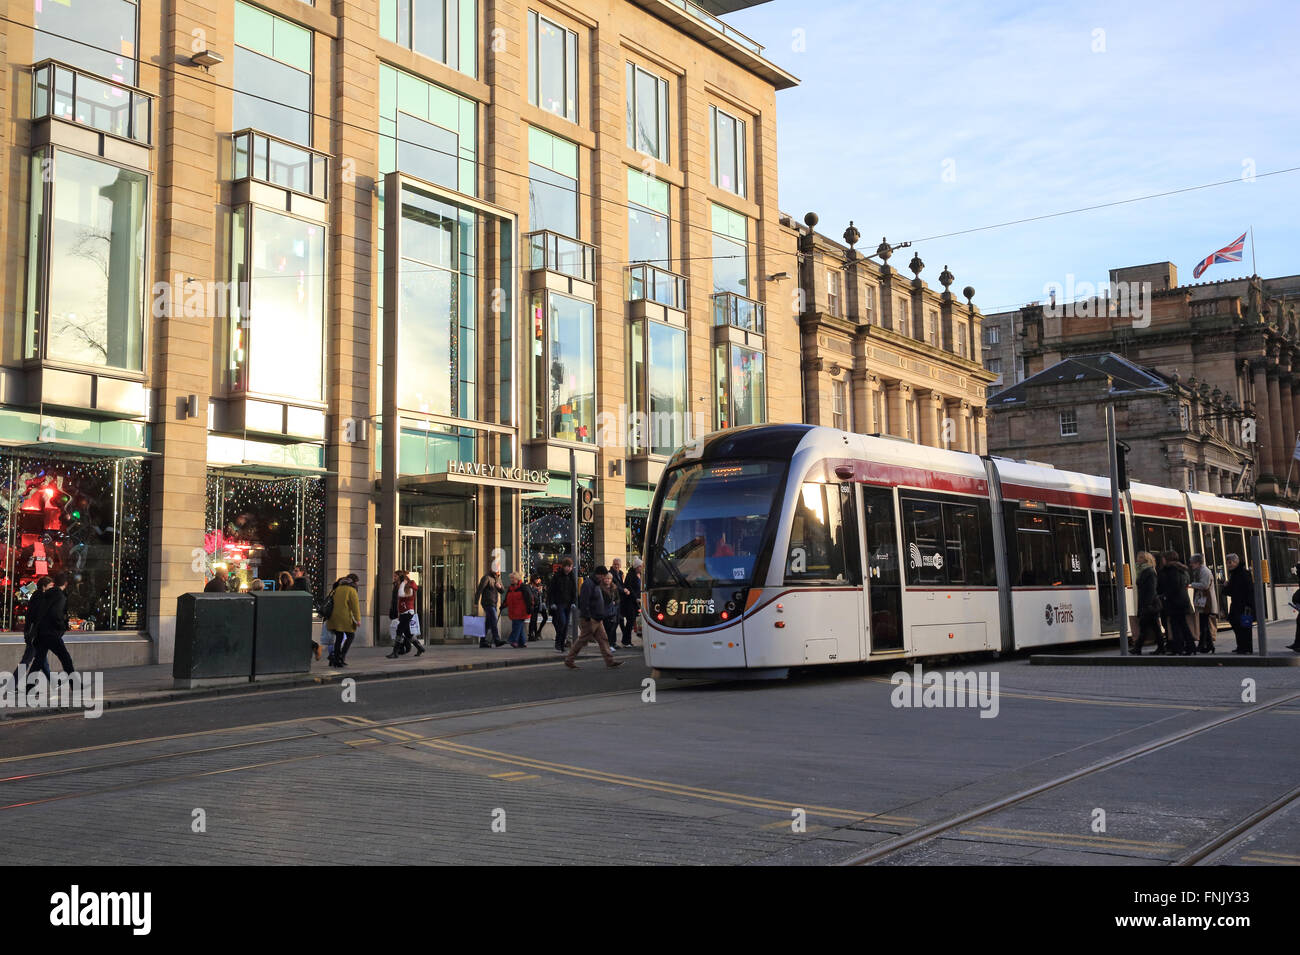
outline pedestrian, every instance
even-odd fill
[[[204,588],[204,593],[226,593],[229,591],[228,574],[228,568],[223,564],[218,564],[213,566],[213,576],[207,583]]]
[[[509,642],[512,647],[518,649],[526,648],[526,623],[533,614],[534,606],[531,588],[525,584],[522,573],[512,571],[509,578],[510,584],[506,594],[506,602],[507,612],[512,625]]]
[[[334,643],[329,662],[330,666],[337,668],[346,666],[346,654],[355,638],[355,634],[360,622],[360,605],[355,582],[359,579],[352,575],[348,575],[336,581],[330,599],[330,611],[326,625],[334,636]]]
[[[293,589],[293,579],[291,574],[286,571],[281,571],[277,576],[276,583],[277,589],[281,591],[288,591]]]
[[[1291,607],[1298,612],[1296,623],[1295,639],[1293,643],[1287,647],[1295,652],[1300,653],[1300,589],[1297,589],[1292,595],[1289,602]],[[1300,563],[1293,568],[1293,575],[1300,581]]]
[[[603,577],[601,586],[603,595],[605,599],[605,617],[603,623],[606,635],[611,651],[616,650],[618,639],[618,628],[621,592],[621,571],[616,579],[612,570]],[[619,561],[615,558],[614,565],[618,565]]]
[[[35,588],[28,599],[24,627],[25,649],[19,663],[19,667],[30,666],[36,654],[37,623],[42,611],[42,606],[47,596],[47,592],[53,585],[53,578],[44,574],[36,581]],[[18,670],[15,669],[15,684],[18,679]]]
[[[1196,624],[1193,631],[1199,640],[1197,648],[1199,653],[1214,653],[1217,624],[1218,605],[1214,578],[1209,568],[1205,566],[1202,555],[1194,554],[1190,559],[1189,569],[1191,578],[1190,585],[1193,591],[1192,600]]]
[[[543,629],[549,618],[545,590],[541,575],[534,575],[531,586],[534,608],[530,618],[529,637],[530,642],[540,639]]]
[[[623,584],[620,601],[620,612],[623,647],[630,649],[633,645],[632,639],[640,610],[640,602],[642,591],[642,573],[643,561],[639,556],[633,560]]]
[[[292,589],[297,591],[310,592],[309,582],[305,574],[305,571],[302,565],[296,565],[293,569],[293,576]]]
[[[386,657],[394,659],[414,646],[419,657],[426,650],[418,639],[418,625],[415,611],[417,586],[405,570],[397,570],[394,575],[396,583],[394,590],[394,607],[397,623],[396,635],[392,652]]]
[[[578,597],[576,582],[573,571],[574,565],[572,558],[565,557],[551,578],[547,594],[548,602],[555,629],[555,651],[564,653],[568,646],[569,624],[572,612]]]
[[[486,617],[484,635],[479,644],[479,648],[499,647],[506,644],[500,637],[498,623],[500,606],[505,589],[500,582],[501,572],[499,568],[493,568],[483,575],[476,588],[476,601],[483,610]]]
[[[622,665],[622,661],[615,660],[607,641],[604,626],[606,611],[603,587],[609,575],[606,567],[599,566],[583,582],[578,602],[577,611],[579,615],[579,634],[572,647],[567,651],[564,662],[567,668],[577,669],[576,656],[587,643],[593,640],[597,643],[607,667],[612,668]]]
[[[67,588],[72,576],[68,572],[61,572],[53,577],[53,586],[44,594],[40,608],[40,616],[36,623],[33,661],[29,672],[40,669],[49,681],[50,673],[47,656],[52,651],[63,666],[65,673],[70,674],[74,672],[74,664],[63,640],[68,625],[67,604]]]
[[[250,586],[250,592],[259,592],[265,590],[265,585],[262,579],[258,578],[253,580]]]
[[[1232,652],[1236,654],[1251,654],[1253,650],[1252,629],[1254,621],[1254,607],[1255,588],[1252,574],[1244,565],[1237,554],[1228,554],[1225,559],[1228,572],[1228,580],[1224,590],[1229,602],[1227,617],[1236,637],[1237,646]]]
[[[1140,655],[1147,638],[1151,637],[1155,645],[1154,654],[1162,656],[1165,652],[1165,639],[1160,623],[1160,600],[1157,590],[1157,576],[1155,559],[1150,552],[1142,551],[1136,555],[1136,563],[1139,569],[1137,581],[1139,630],[1136,645],[1133,651],[1135,655]]]
[[[1164,610],[1168,617],[1169,653],[1176,655],[1190,655],[1196,652],[1188,622],[1192,607],[1187,591],[1190,581],[1190,574],[1175,550],[1167,550],[1164,555],[1163,565],[1159,571],[1157,588],[1163,602]]]

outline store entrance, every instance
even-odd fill
[[[422,633],[429,643],[459,642],[464,640],[463,616],[470,611],[470,591],[474,582],[470,578],[474,541],[474,533],[439,529],[399,527],[399,566],[406,570],[418,587],[416,609],[420,619]]]

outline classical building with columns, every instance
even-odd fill
[[[1291,469],[1289,491],[1286,483],[1300,424],[1300,331],[1295,306],[1300,294],[1300,275],[1268,279],[1255,276],[1180,286],[1175,265],[1165,262],[1111,271],[1109,293],[1070,303],[1037,303],[1021,308],[1014,324],[1028,379],[1068,358],[1112,352],[1176,385],[1180,427],[1206,439],[1167,445],[1169,484],[1269,500],[1283,495],[1295,500],[1300,482],[1300,461]],[[1078,467],[1078,458],[1063,442],[1037,452],[1046,462]],[[1057,410],[1044,406],[1041,420],[1024,425],[1029,432],[1058,434]],[[1127,427],[1139,430],[1167,424],[1168,401],[1147,404],[1159,422],[1130,421]],[[1020,453],[999,438],[990,442],[993,453]],[[1002,403],[997,394],[988,401],[993,414],[999,414]]]
[[[890,435],[924,445],[981,453],[986,451],[985,387],[996,377],[981,365],[982,315],[973,303],[974,289],[966,285],[962,302],[949,290],[955,279],[946,266],[938,277],[943,291],[935,290],[919,277],[926,265],[914,253],[907,276],[888,264],[895,250],[884,240],[870,257],[854,248],[861,236],[850,222],[843,245],[816,231],[817,215],[809,213],[802,224],[787,215],[780,220],[797,255],[797,282],[791,289],[792,307],[801,332],[804,421],[866,434]]]

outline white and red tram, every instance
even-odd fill
[[[1122,607],[1135,625],[1136,597],[1130,561],[1139,550],[1177,550],[1184,560],[1200,551],[1222,587],[1225,555],[1235,552],[1250,567],[1252,538],[1260,539],[1264,568],[1268,620],[1295,618],[1288,604],[1300,551],[1300,514],[1293,510],[1136,483],[1121,495],[1126,566],[1123,585],[1110,568],[1111,496],[1108,478],[805,425],[758,425],[715,433],[673,456],[660,480],[646,529],[643,623],[647,663],[666,674],[725,676],[780,676],[797,666],[1080,643],[1118,634]]]

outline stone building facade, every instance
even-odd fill
[[[116,0],[0,0],[8,15],[1,25],[0,161],[7,198],[0,228],[8,266],[1,271],[0,516],[6,546],[0,630],[19,629],[34,576],[63,568],[74,572],[74,654],[84,667],[171,660],[177,595],[200,588],[219,562],[245,585],[301,563],[317,592],[347,571],[361,576],[362,643],[388,608],[388,573],[398,565],[417,572],[426,633],[455,641],[477,577],[488,567],[544,569],[566,549],[573,482],[597,492],[596,519],[581,532],[580,565],[629,556],[671,444],[690,430],[800,417],[797,328],[762,319],[780,291],[764,278],[789,259],[777,206],[776,93],[798,81],[766,59],[761,46],[713,15],[751,4],[738,0],[546,0]],[[636,427],[636,411],[657,413],[663,434]],[[15,656],[14,638],[0,638],[0,654]]]
[[[1266,499],[1282,495],[1300,424],[1300,366],[1300,334],[1295,303],[1300,294],[1300,275],[1268,279],[1255,276],[1180,286],[1175,265],[1167,262],[1110,270],[1108,293],[1072,302],[1050,300],[1021,308],[1015,321],[1029,379],[1066,358],[1112,352],[1179,385],[1183,420],[1214,423],[1229,447],[1249,449],[1251,461],[1238,463],[1211,452],[1210,444],[1195,442],[1172,454],[1171,474],[1187,474],[1174,484],[1220,493],[1233,490]],[[1290,497],[1296,497],[1297,475],[1293,473]],[[1040,428],[1054,426],[1047,411]]]
[[[962,302],[949,290],[955,279],[945,266],[939,278],[943,291],[933,289],[919,277],[925,265],[916,254],[909,263],[910,279],[888,263],[895,251],[883,240],[872,259],[853,248],[860,237],[851,222],[844,245],[816,231],[817,217],[810,213],[803,224],[784,216],[789,245],[798,251],[797,277],[789,295],[800,332],[805,422],[868,434],[886,434],[925,445],[979,453],[987,450],[986,387],[993,377],[980,362],[983,317],[973,303],[974,289],[967,285]]]

